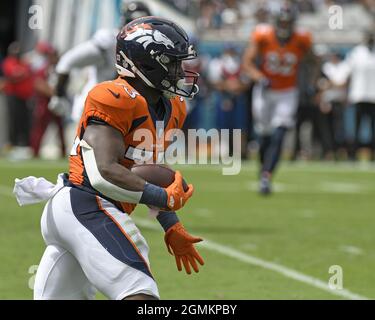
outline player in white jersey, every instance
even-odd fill
[[[360,130],[363,117],[369,117],[371,124],[371,131],[372,135],[370,141],[370,147],[372,151],[370,160],[375,161],[375,34],[373,31],[369,31],[365,36],[365,42],[353,48],[344,62],[347,69],[347,77],[350,77],[348,94],[349,102],[355,106],[356,110],[356,118],[355,141],[354,150],[351,150],[351,158],[355,158],[355,154],[360,145]]]
[[[66,90],[70,72],[74,69],[79,69],[88,67],[88,80],[80,93],[74,97],[71,117],[76,123],[80,118],[84,105],[84,101],[88,93],[96,84],[106,80],[111,80],[115,78],[117,73],[115,68],[116,36],[120,30],[116,29],[100,29],[94,34],[92,38],[72,48],[63,55],[56,67],[56,71],[58,75],[58,81],[56,89],[56,95],[51,98],[49,106],[50,110],[61,115],[66,114],[70,108],[70,104],[66,97]],[[135,1],[128,3],[124,3],[121,9],[121,25],[124,25],[139,17],[151,15],[149,8],[143,2]]]

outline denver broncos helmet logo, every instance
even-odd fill
[[[174,44],[168,37],[158,30],[142,27],[144,26],[138,26],[138,28],[131,30],[130,33],[127,33],[124,38],[125,41],[129,41],[134,40],[139,43],[142,44],[145,49],[152,43],[158,44],[162,44],[163,45],[168,49],[174,48]]]

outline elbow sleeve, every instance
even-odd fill
[[[87,175],[91,184],[93,188],[101,193],[106,196],[114,200],[124,202],[132,203],[136,204],[139,203],[143,193],[142,191],[132,191],[124,189],[104,179],[100,173],[97,165],[93,148],[85,141],[83,139],[80,143],[82,154],[83,159]]]

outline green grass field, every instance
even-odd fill
[[[166,250],[161,229],[148,215],[145,209],[139,208],[133,215],[149,244],[151,265],[162,299],[324,299],[375,298],[375,231],[375,167],[332,163],[283,164],[276,177],[275,192],[271,197],[263,198],[256,193],[256,165],[245,163],[241,175],[233,176],[222,176],[220,168],[207,166],[199,167],[180,166],[181,170],[188,181],[194,183],[196,191],[194,197],[180,213],[180,218],[191,233],[202,237],[206,240],[198,247],[206,263],[199,274],[187,275],[177,271],[173,257]],[[14,178],[31,175],[43,176],[55,182],[57,173],[66,171],[66,162],[30,161],[26,163],[12,163],[2,160],[0,166],[0,299],[32,299],[32,290],[28,287],[35,270],[30,267],[38,264],[44,250],[44,245],[40,232],[39,222],[43,205],[34,205],[20,208],[12,195]],[[329,268],[333,265],[342,266],[344,290],[332,290],[328,288]]]

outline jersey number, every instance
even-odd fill
[[[266,55],[265,68],[268,73],[275,75],[289,76],[292,75],[295,69],[295,66],[297,62],[297,58],[295,54],[291,53],[280,54],[276,52],[271,52]]]

